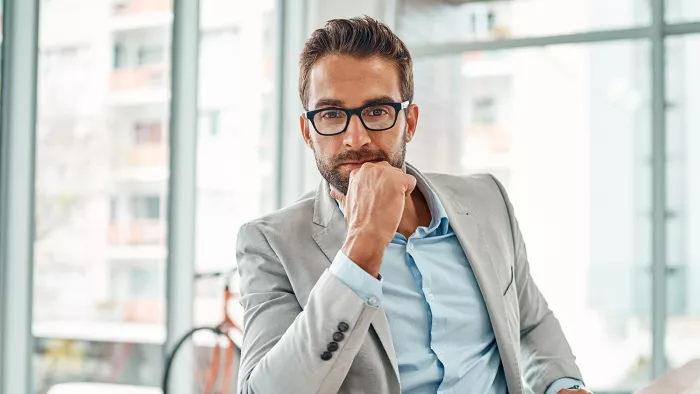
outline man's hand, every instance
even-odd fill
[[[331,196],[340,202],[344,209],[347,225],[347,237],[342,249],[343,253],[372,276],[377,277],[379,273],[381,262],[385,248],[392,240],[402,218],[406,197],[410,195],[416,185],[416,178],[385,162],[375,163],[368,162],[363,164],[360,168],[351,172],[347,196],[331,187]]]

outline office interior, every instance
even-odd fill
[[[415,140],[408,146],[407,161],[426,172],[494,174],[508,189],[525,236],[532,273],[569,339],[588,388],[600,394],[631,394],[671,370],[700,357],[700,53],[700,0],[3,0],[2,5],[2,74],[0,166],[0,394],[74,394],[97,392],[112,394],[159,394],[168,353],[190,327],[214,326],[222,320],[224,281],[236,290],[236,234],[243,223],[295,201],[321,181],[314,159],[299,134],[298,57],[307,35],[330,19],[369,15],[389,25],[410,48],[414,61],[416,98],[422,112]],[[235,300],[225,305],[234,322],[241,324],[243,310]],[[176,378],[187,379],[187,364]]]

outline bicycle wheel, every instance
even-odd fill
[[[193,364],[186,368],[191,375],[194,382],[193,394],[233,394],[236,390],[235,362],[241,353],[229,336],[225,335],[220,329],[212,327],[199,327],[192,330],[180,339],[167,358],[161,387],[164,394],[169,394],[171,388],[172,372],[177,365],[187,360],[188,356],[192,358]]]

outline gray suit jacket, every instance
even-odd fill
[[[337,393],[350,394],[373,393],[401,394],[396,355],[383,309],[370,306],[327,270],[345,240],[346,223],[334,200],[329,195],[327,182],[322,182],[315,194],[309,194],[293,205],[244,225],[238,234],[237,257],[241,279],[241,303],[244,308],[245,331],[239,375],[239,392],[245,394],[314,394]],[[551,383],[562,376],[582,380],[572,353],[559,324],[531,277],[524,243],[507,196],[501,184],[489,175],[463,177],[418,173],[437,193],[474,272],[490,316],[505,372],[509,394],[525,394],[524,380],[535,393],[542,394]],[[321,357],[341,321],[350,327],[330,360],[324,361]]]

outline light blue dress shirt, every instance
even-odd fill
[[[473,271],[450,224],[446,213],[435,192],[419,178],[417,186],[427,200],[432,217],[429,227],[420,226],[408,239],[397,232],[385,251],[380,269],[381,279],[372,277],[339,251],[330,268],[331,272],[371,305],[383,307],[388,320],[398,363],[402,394],[436,393],[441,394],[481,393],[486,394],[507,394],[505,375],[490,319]],[[559,390],[583,383],[574,379],[565,378],[555,381],[544,394],[556,394]]]

